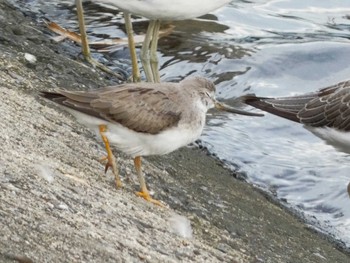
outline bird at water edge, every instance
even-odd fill
[[[329,144],[333,146],[337,149],[346,153],[350,153],[350,81],[344,81],[332,86],[324,88],[318,91],[296,96],[275,98],[261,97],[253,95],[247,95],[240,98],[243,102],[254,107],[289,120],[303,124],[305,128],[324,140]]]
[[[41,92],[41,96],[65,107],[78,121],[101,134],[107,150],[107,168],[111,165],[113,156],[110,147],[109,142],[114,145],[120,150],[133,157],[141,188],[137,195],[157,205],[162,205],[159,201],[152,198],[149,193],[143,176],[141,164],[141,156],[156,155],[161,155],[169,153],[194,141],[199,138],[204,128],[207,111],[212,108],[238,114],[252,116],[262,116],[262,114],[248,112],[233,108],[219,102],[215,98],[215,86],[210,80],[200,77],[189,77],[178,83],[165,82],[161,83],[130,83],[88,91],[75,91],[59,90],[51,92]],[[117,187],[121,186],[119,174],[115,174]]]

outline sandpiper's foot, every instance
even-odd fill
[[[134,164],[138,175],[141,188],[141,190],[140,192],[136,192],[136,195],[141,197],[145,199],[147,201],[162,207],[164,207],[166,206],[159,201],[154,199],[150,196],[150,195],[146,185],[144,177],[142,171],[141,162],[141,158],[140,156],[136,156],[134,159]]]
[[[113,161],[111,160],[112,158],[107,157],[109,156],[105,156],[99,159],[99,161],[100,163],[105,165],[105,173],[107,172],[110,167],[113,168]]]
[[[107,138],[104,134],[107,130],[107,126],[105,125],[99,125],[99,129],[101,137],[105,145],[105,146],[107,153],[107,157],[102,158],[101,160],[107,160],[107,162],[105,166],[105,174],[110,166],[112,169],[112,171],[115,177],[115,183],[117,188],[121,188],[122,187],[122,183],[119,176],[119,172],[118,167],[116,163],[116,159],[113,154],[111,150],[109,142]]]
[[[142,192],[143,191],[139,192],[136,192],[136,195],[143,198],[147,201],[159,206],[164,207],[165,207],[165,205],[159,201],[155,199],[153,199],[150,195],[148,191],[146,192]]]
[[[122,188],[122,186],[123,186],[119,176],[119,172],[118,169],[114,155],[110,158],[107,156],[102,157],[99,161],[100,163],[105,164],[105,173],[107,172],[109,168],[111,168],[113,173],[115,177],[115,180],[116,188]]]

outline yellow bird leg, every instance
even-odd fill
[[[158,64],[158,60],[157,49],[159,36],[160,22],[161,21],[157,20],[156,19],[152,34],[152,38],[150,46],[150,64],[154,82],[159,83],[160,83],[160,78]]]
[[[134,158],[134,164],[138,175],[141,188],[141,190],[140,192],[136,192],[136,195],[141,197],[145,199],[146,201],[150,202],[159,206],[166,207],[160,201],[153,199],[150,195],[145,182],[144,177],[142,173],[141,161],[141,157],[139,156],[138,156]]]
[[[123,76],[113,71],[97,61],[92,58],[91,55],[88,41],[86,32],[84,16],[82,4],[82,0],[76,0],[77,15],[78,17],[79,26],[82,44],[82,52],[86,61],[95,67],[96,67],[102,70],[107,73],[116,77],[119,79],[123,79]]]
[[[128,38],[128,43],[130,54],[131,59],[132,63],[132,76],[133,82],[140,82],[141,80],[140,73],[138,65],[137,57],[135,47],[135,45],[133,33],[133,28],[132,26],[130,13],[124,11],[124,17],[126,30]]]
[[[107,152],[107,157],[102,158],[103,161],[103,159],[107,160],[107,162],[105,166],[105,174],[110,166],[112,169],[112,171],[115,177],[115,183],[117,188],[121,188],[122,187],[122,183],[120,179],[119,174],[118,168],[116,163],[116,159],[113,154],[111,150],[110,145],[108,139],[104,134],[107,130],[107,126],[105,125],[99,125],[99,130]]]

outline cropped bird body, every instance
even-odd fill
[[[160,21],[165,20],[179,20],[190,19],[207,14],[207,13],[216,10],[231,1],[229,0],[152,0],[96,0],[96,2],[109,4],[118,8],[124,12],[127,34],[128,34],[130,54],[132,59],[133,71],[133,77],[136,82],[139,78],[139,72],[136,59],[136,54],[133,37],[132,26],[130,20],[130,14],[138,15],[150,19],[149,25],[147,31],[142,47],[141,54],[141,60],[146,77],[148,82],[160,82],[158,66],[157,48],[158,44],[158,38],[160,26]],[[83,14],[81,8],[77,8],[79,21],[83,21]],[[83,47],[84,53],[88,53],[87,39],[85,37]],[[80,29],[82,36],[86,36],[85,31],[85,27],[82,25]],[[77,7],[81,5],[81,0],[76,0]]]
[[[107,140],[121,150],[134,158],[136,169],[138,173],[142,191],[138,194],[151,202],[158,203],[150,197],[142,175],[140,156],[159,155],[169,153],[196,140],[201,135],[205,122],[207,111],[211,108],[215,108],[229,112],[252,116],[262,116],[257,114],[234,109],[215,100],[215,85],[210,81],[202,77],[186,78],[178,83],[131,83],[89,91],[71,91],[61,90],[54,92],[42,92],[42,96],[65,107],[83,124],[101,133],[105,144]]]
[[[199,1],[177,0],[111,0],[97,0],[97,2],[111,4],[109,5],[115,6],[121,10],[153,20],[182,20],[189,19],[201,16],[219,8],[224,5],[231,1],[229,0],[203,0]]]
[[[242,100],[247,104],[278,116],[303,124],[309,130],[343,152],[350,153],[350,81],[345,81],[318,91],[299,96],[275,98],[259,97],[252,95],[243,96]]]

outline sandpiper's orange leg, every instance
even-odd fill
[[[138,175],[141,188],[141,191],[136,193],[136,195],[137,195],[145,199],[145,200],[160,206],[164,207],[164,206],[160,201],[153,199],[150,195],[145,182],[144,177],[142,173],[141,161],[141,157],[139,156],[138,156],[134,158],[134,164]]]
[[[110,147],[108,139],[104,134],[107,130],[107,126],[105,125],[99,125],[99,130],[107,152],[107,157],[102,159],[107,159],[107,162],[105,168],[105,172],[107,172],[108,168],[111,167],[115,178],[116,187],[118,188],[122,187],[122,183],[120,179],[119,174],[118,168],[116,163],[116,159],[113,154]]]

